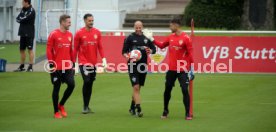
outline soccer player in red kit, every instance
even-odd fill
[[[91,113],[91,109],[89,108],[89,104],[92,92],[92,89],[93,83],[96,78],[96,72],[97,54],[98,50],[102,59],[102,65],[105,69],[107,66],[106,58],[104,57],[104,53],[102,44],[101,39],[101,32],[97,29],[93,27],[93,24],[94,20],[93,15],[88,13],[84,15],[84,17],[85,27],[81,28],[76,34],[74,40],[74,61],[78,55],[78,59],[80,71],[82,75],[83,81],[83,89],[82,87],[83,99],[84,105],[82,113],[84,114]]]
[[[67,117],[67,113],[65,110],[64,105],[68,98],[69,98],[73,91],[75,86],[74,77],[74,67],[72,43],[73,39],[72,33],[68,31],[71,24],[70,16],[66,15],[61,15],[59,20],[60,24],[60,28],[53,31],[51,33],[48,38],[46,52],[49,65],[51,69],[51,81],[53,85],[54,89],[53,87],[52,97],[54,109],[54,117],[57,118]],[[58,103],[59,99],[59,95],[60,87],[62,83],[66,83],[67,84],[67,88],[65,91],[60,103]],[[61,113],[58,112],[60,111]]]
[[[170,48],[169,49],[169,69],[166,74],[166,78],[164,96],[164,109],[163,113],[161,117],[162,119],[168,117],[169,111],[168,107],[172,89],[177,78],[180,84],[182,90],[183,98],[183,102],[185,107],[186,113],[186,120],[192,120],[192,115],[191,117],[189,113],[190,105],[190,99],[188,90],[189,80],[193,80],[194,78],[193,70],[193,66],[190,65],[194,63],[193,56],[193,49],[190,37],[185,33],[182,31],[180,26],[181,24],[180,19],[176,18],[175,18],[171,20],[170,24],[170,28],[172,32],[165,40],[164,42],[160,42],[155,40],[152,36],[152,33],[147,30],[144,31],[145,36],[146,36],[156,45],[160,48],[162,49],[166,47]],[[189,73],[190,79],[188,76]]]

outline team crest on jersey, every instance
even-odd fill
[[[68,37],[68,39],[71,43],[72,38],[70,37]]]
[[[144,39],[144,43],[147,44],[148,43],[148,39]]]
[[[95,34],[94,37],[96,39],[99,37]]]
[[[58,40],[61,40],[63,38],[58,38]]]
[[[156,53],[155,54],[151,54],[150,57],[151,61],[153,61],[155,65],[157,65],[163,62],[166,57],[168,49],[168,48],[161,49],[157,47],[156,48]]]
[[[82,38],[84,39],[88,37],[84,36]]]
[[[179,40],[179,44],[182,45],[183,44],[183,40]]]

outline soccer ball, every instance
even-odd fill
[[[130,60],[135,61],[139,61],[142,57],[141,51],[139,50],[132,50],[129,54],[129,56]]]

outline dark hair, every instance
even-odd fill
[[[93,17],[93,15],[89,13],[88,13],[86,14],[85,14],[83,18],[84,20],[88,18],[89,17]]]
[[[31,0],[24,0],[24,2],[28,3],[30,5],[31,4]]]
[[[61,15],[59,19],[59,23],[61,24],[61,22],[66,20],[66,19],[70,18],[70,16],[66,14],[62,14],[64,15]]]
[[[169,22],[172,23],[181,25],[181,19],[177,17],[175,18],[174,18]]]

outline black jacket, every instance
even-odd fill
[[[155,54],[156,50],[156,48],[150,40],[143,35],[138,35],[134,32],[135,33],[132,33],[125,39],[122,51],[122,54],[128,53],[133,50],[136,49],[140,50],[142,54],[142,57],[140,61],[138,62],[146,63],[147,61],[147,55],[145,49],[143,48],[144,46],[148,47],[152,50],[152,54]]]
[[[22,8],[22,9],[19,15],[17,16],[16,20],[19,24],[20,23],[18,34],[19,36],[24,37],[34,37],[35,33],[35,11],[33,7],[31,6],[27,7],[29,8]]]

